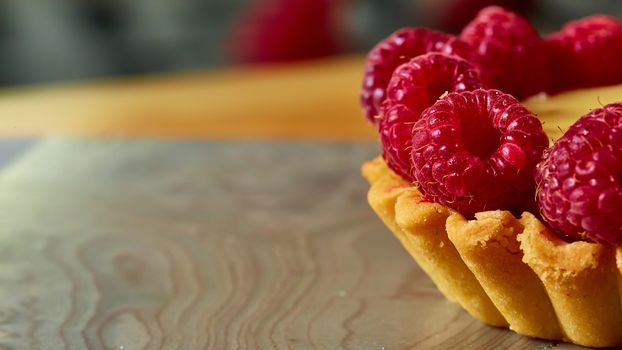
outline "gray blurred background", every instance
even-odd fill
[[[401,26],[429,26],[455,33],[478,9],[491,3],[500,3],[512,7],[528,16],[543,33],[555,30],[565,21],[598,12],[619,16],[622,12],[622,3],[618,0],[597,1],[574,0],[510,1],[456,0],[359,0],[340,0],[324,2],[320,10],[316,0],[263,0],[57,0],[3,0],[0,4],[0,84],[4,86],[136,74],[217,68],[234,65],[296,60],[324,56],[365,52],[379,40]],[[308,43],[307,51],[296,45],[296,38]],[[270,49],[272,42],[287,43],[278,49]],[[283,54],[287,47],[293,54]],[[259,52],[265,48],[269,53]]]

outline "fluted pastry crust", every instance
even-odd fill
[[[417,189],[393,173],[380,157],[363,164],[363,174],[370,184],[368,200],[372,208],[448,299],[459,304],[474,317],[489,325],[506,326],[520,334],[545,339],[569,341],[584,346],[611,346],[622,345],[622,308],[620,304],[621,290],[619,286],[622,267],[622,248],[584,242],[567,243],[557,238],[532,214],[526,212],[519,220],[507,211],[493,211],[477,213],[475,220],[467,220],[460,214],[439,204],[424,202]]]
[[[453,245],[448,239],[445,228],[446,219],[450,213],[449,209],[438,204],[421,202],[421,195],[418,190],[396,175],[389,169],[380,157],[363,165],[363,173],[371,185],[368,195],[368,201],[376,213],[445,296],[449,300],[459,304],[474,317],[485,323],[495,326],[506,326],[507,322],[492,303],[473,274],[464,263]]]

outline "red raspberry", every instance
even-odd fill
[[[461,34],[460,38],[475,47],[476,52],[479,56],[480,63],[488,75],[493,79],[492,86],[510,94],[520,100],[532,95],[546,90],[549,83],[548,58],[544,49],[544,43],[535,29],[523,18],[498,6],[489,6],[479,12],[475,19],[465,27]]]
[[[569,22],[559,31],[546,38],[546,42],[551,59],[551,72],[553,79],[553,86],[552,91],[556,92],[575,88],[608,85],[622,82],[622,66],[620,62],[622,58],[622,26],[615,18],[603,15],[595,15],[575,21]]]
[[[521,209],[525,198],[533,197],[533,170],[548,142],[539,120],[513,97],[500,91],[479,89],[471,92],[451,93],[424,111],[413,129],[412,159],[415,178],[425,199],[445,205],[469,216],[479,211],[498,209]]]
[[[246,63],[269,62],[285,62],[327,56],[336,54],[343,50],[336,32],[335,22],[338,6],[335,1],[327,0],[259,0],[255,1],[247,1],[248,5],[234,25],[230,38],[226,42],[233,60]]]
[[[414,180],[411,170],[411,163],[410,156],[412,140],[412,126],[419,116],[419,114],[415,114],[412,110],[401,104],[397,104],[392,106],[385,111],[384,116],[381,120],[379,126],[382,149],[382,155],[389,168],[406,180],[413,182]]]
[[[537,199],[542,215],[552,228],[573,241],[578,239],[596,242],[622,243],[622,158],[622,103],[614,103],[595,110],[579,119],[545,154],[535,171],[537,187]]]
[[[362,91],[360,99],[366,117],[373,123],[377,123],[381,105],[385,98],[385,90],[395,69],[400,65],[419,55],[429,52],[441,52],[449,54],[454,54],[470,60],[474,57],[470,45],[455,37],[439,32],[424,28],[405,28],[398,31],[379,43],[369,52],[365,68]]]
[[[385,110],[384,115],[379,124],[380,137],[383,148],[383,156],[389,167],[406,180],[413,181],[410,152],[412,140],[412,126],[419,118],[422,111],[433,104],[445,92],[472,90],[481,87],[477,70],[465,60],[458,57],[439,53],[428,53],[414,58],[396,69],[387,89],[387,98],[384,105]]]

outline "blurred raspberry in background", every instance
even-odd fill
[[[235,62],[275,62],[292,61],[332,55],[345,51],[338,41],[340,35],[338,26],[339,20],[337,10],[339,1],[327,0],[255,0],[250,3],[237,20],[230,38],[226,42],[232,58]]]
[[[226,46],[232,60],[239,63],[258,63],[291,61],[321,57],[345,52],[348,48],[347,42],[356,42],[355,33],[350,31],[347,25],[348,15],[357,5],[357,1],[349,0],[253,0],[242,12],[235,22],[232,33],[226,42]],[[426,0],[410,2],[402,12],[406,15],[397,17],[406,23],[397,24],[393,29],[397,29],[401,26],[418,26],[423,25],[456,34],[483,8],[490,5],[499,5],[527,16],[533,9],[534,0]],[[396,2],[386,7],[400,5]]]

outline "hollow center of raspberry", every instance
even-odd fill
[[[448,92],[448,86],[450,86],[448,82],[442,81],[439,78],[438,80],[430,82],[427,89],[428,97],[428,106],[432,106],[439,98],[439,97]]]
[[[482,159],[487,159],[496,151],[500,144],[500,134],[493,126],[488,116],[473,111],[470,113],[463,113],[461,116],[461,126],[462,138],[465,148],[472,154]]]

